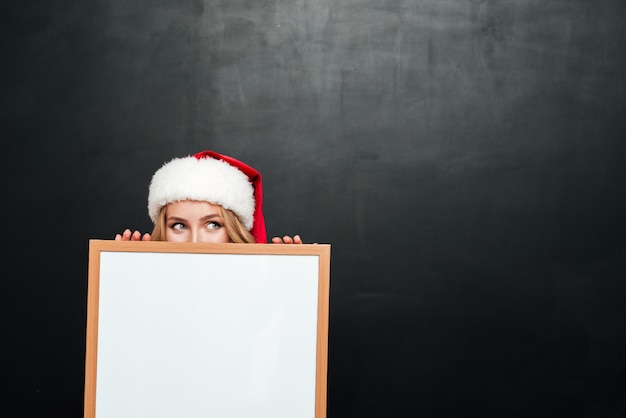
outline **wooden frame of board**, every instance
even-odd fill
[[[326,418],[326,409],[330,260],[330,244],[281,245],[273,244],[215,244],[90,240],[89,259],[84,408],[84,418],[151,418],[168,417],[189,418],[215,416],[222,418],[257,417],[299,417]]]

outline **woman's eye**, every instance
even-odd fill
[[[170,228],[176,230],[181,230],[185,229],[185,225],[181,223],[175,223],[170,225]]]
[[[216,230],[222,227],[222,226],[220,223],[216,222],[209,222],[206,226],[207,229],[212,230]]]

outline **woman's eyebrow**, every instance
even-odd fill
[[[207,215],[200,218],[201,221],[205,221],[217,218],[217,219],[221,219],[220,215],[216,213],[208,215]]]
[[[211,214],[203,216],[199,218],[202,221],[204,221],[217,218],[217,219],[221,219],[220,215],[216,213],[212,214]],[[172,221],[187,222],[188,220],[187,218],[176,216],[169,216],[171,217],[167,217],[167,221]]]

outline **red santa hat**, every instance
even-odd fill
[[[253,168],[234,158],[211,151],[206,150],[187,157],[175,158],[165,164],[156,171],[150,183],[148,201],[148,212],[151,219],[155,223],[162,207],[170,203],[183,200],[194,200],[205,201],[219,205],[234,212],[247,230],[251,232],[257,243],[267,243],[265,223],[262,208],[262,189],[261,174]]]

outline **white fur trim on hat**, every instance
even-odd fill
[[[246,229],[250,230],[253,226],[255,205],[254,194],[254,188],[246,175],[238,169],[224,161],[212,158],[204,158],[198,159],[193,156],[172,159],[156,171],[150,183],[148,201],[148,210],[151,220],[155,223],[161,208],[169,203],[184,200],[192,200],[205,201],[222,206],[233,211],[238,217]]]

